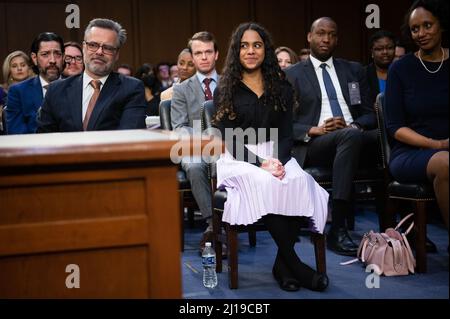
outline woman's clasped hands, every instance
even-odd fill
[[[286,174],[285,169],[283,165],[278,159],[272,158],[268,158],[263,161],[261,165],[261,168],[267,171],[280,180],[282,180]]]

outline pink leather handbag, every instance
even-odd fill
[[[416,262],[406,236],[411,230],[414,225],[413,221],[404,234],[397,229],[414,214],[409,214],[399,222],[395,228],[387,228],[384,233],[377,233],[372,230],[365,234],[359,246],[357,254],[358,258],[341,264],[345,265],[360,260],[366,265],[373,265],[374,272],[380,275],[390,276],[407,275],[410,273],[414,273],[414,269]]]

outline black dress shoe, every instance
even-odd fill
[[[328,286],[329,282],[328,276],[326,274],[322,274],[316,273],[313,277],[311,290],[321,292],[325,290]]]
[[[347,229],[342,227],[343,228],[331,229],[329,232],[326,239],[328,248],[338,254],[348,256],[356,256],[358,245],[353,241],[348,233]]]
[[[300,288],[300,283],[294,278],[285,277],[279,274],[275,267],[272,268],[272,273],[274,277],[278,283],[281,289],[289,292],[298,291]]]

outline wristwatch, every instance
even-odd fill
[[[311,139],[311,137],[307,134],[309,133],[306,133],[304,139],[302,140],[306,143],[308,143]]]
[[[348,125],[351,127],[357,129],[360,131],[363,131],[362,127],[359,125],[355,123],[352,123]]]

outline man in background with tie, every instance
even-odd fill
[[[188,47],[192,55],[194,64],[197,70],[195,75],[180,84],[173,87],[173,95],[171,103],[171,120],[173,129],[178,130],[182,129],[188,132],[193,132],[194,121],[199,121],[195,124],[200,124],[201,118],[201,108],[204,102],[208,100],[212,100],[214,90],[217,86],[219,77],[215,69],[215,64],[218,58],[218,48],[214,36],[208,32],[205,31],[194,34],[188,43]],[[202,216],[206,221],[208,226],[202,237],[200,244],[200,250],[203,249],[205,242],[213,242],[212,223],[212,206],[211,187],[208,175],[208,166],[201,158],[183,157],[181,164],[183,169],[186,173],[192,187],[192,192],[201,212]]]
[[[43,99],[46,94],[49,83],[59,79],[63,68],[63,49],[64,43],[62,38],[57,34],[50,32],[45,32],[38,35],[33,41],[31,47],[31,56],[34,66],[34,72],[39,75],[11,87],[8,94],[8,99],[6,111],[8,134],[18,134],[35,133],[37,128],[36,119],[38,109],[42,106]]]
[[[144,93],[144,87],[141,81],[112,72],[119,57],[119,52],[126,40],[126,32],[119,23],[108,19],[95,19],[90,22],[85,31],[83,46],[83,51],[85,70],[82,74],[70,77],[50,85],[44,101],[38,122],[38,133],[102,130],[131,129],[145,128],[145,113],[146,103]]]
[[[353,187],[352,183],[359,164],[362,160],[359,155],[367,149],[377,150],[376,123],[376,117],[372,106],[368,99],[368,86],[362,66],[358,63],[332,57],[338,41],[336,24],[331,18],[323,17],[313,22],[307,37],[311,51],[310,58],[297,64],[285,70],[288,79],[297,91],[299,105],[294,114],[294,139],[296,143],[294,150],[294,156],[302,167],[314,166],[331,167],[333,171],[332,182],[332,225],[327,237],[328,248],[341,255],[356,255],[358,245],[351,239],[346,226],[346,215],[351,213],[351,199]],[[376,154],[371,158],[376,158]]]

